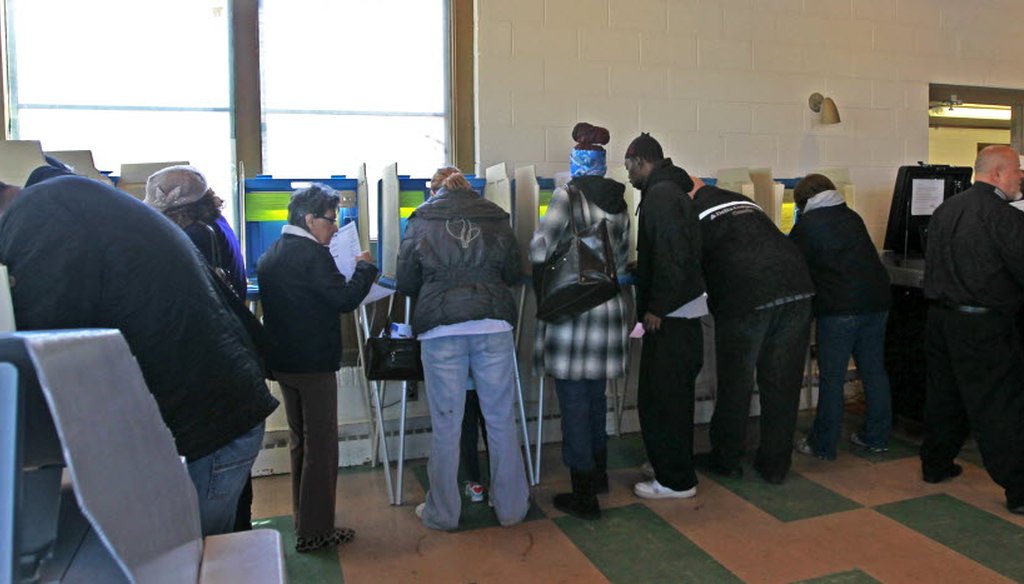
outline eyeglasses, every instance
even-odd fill
[[[317,216],[314,218],[326,220],[331,223],[336,224],[337,222],[337,217],[336,215],[332,217],[326,216]]]

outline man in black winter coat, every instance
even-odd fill
[[[119,329],[126,339],[190,473],[198,494],[203,534],[227,533],[233,526],[238,497],[262,443],[264,420],[278,404],[270,395],[246,331],[218,292],[201,256],[182,231],[156,211],[131,196],[99,182],[45,167],[31,176],[27,185],[0,218],[0,263],[8,265],[16,323],[21,330],[106,327]]]
[[[625,162],[630,182],[641,191],[638,232],[637,315],[645,330],[642,349],[638,393],[638,406],[642,433],[648,457],[655,474],[653,480],[637,483],[634,488],[635,495],[645,498],[687,498],[695,496],[697,481],[692,459],[695,380],[703,364],[703,329],[696,306],[703,306],[704,283],[700,267],[701,238],[696,213],[687,193],[694,186],[690,176],[664,156],[660,144],[645,132],[633,141],[627,149]]]
[[[702,239],[702,268],[708,286],[709,306],[715,321],[717,389],[710,433],[712,446],[710,471],[735,478],[742,475],[741,463],[756,371],[760,402],[760,444],[754,460],[754,468],[768,483],[781,484],[790,467],[803,370],[809,339],[813,285],[807,266],[799,250],[754,202],[743,195],[706,185],[696,178],[697,184],[691,194],[698,215]]]

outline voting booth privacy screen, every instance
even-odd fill
[[[899,169],[893,193],[884,244],[884,248],[904,255],[923,255],[926,244],[928,223],[933,212],[944,200],[966,189],[971,186],[972,169],[968,167],[957,167],[945,165],[922,165],[915,166],[904,166]]]
[[[288,206],[293,191],[315,183],[325,185],[337,191],[341,198],[338,211],[339,226],[358,220],[357,193],[358,180],[341,175],[336,175],[326,179],[291,179],[275,178],[268,174],[245,179],[244,208],[244,224],[246,248],[245,258],[247,274],[250,278],[255,277],[255,271],[259,258],[280,236],[282,227],[288,223]]]

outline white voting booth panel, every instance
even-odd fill
[[[156,172],[170,166],[181,165],[188,165],[189,161],[168,161],[166,162],[157,162],[125,163],[121,165],[119,178],[117,186],[120,190],[124,191],[141,200],[145,198],[145,187],[147,179]]]
[[[90,330],[30,333],[21,335],[30,354],[58,434],[78,506],[109,555],[107,563],[92,561],[93,568],[108,570],[111,558],[126,582],[167,583],[194,582],[286,582],[280,534],[267,530],[227,535],[206,546],[200,532],[196,492],[133,356],[118,330]],[[78,568],[85,571],[78,581],[101,581],[88,577],[88,568]],[[108,571],[102,581],[111,581]]]
[[[505,163],[500,164],[489,167],[485,170],[486,185],[484,191],[484,197],[495,203],[505,211],[511,215],[512,211],[512,186],[508,176]]]
[[[33,170],[46,164],[40,142],[29,140],[0,140],[0,181],[12,185],[23,186]]]
[[[76,150],[72,151],[47,151],[45,154],[50,156],[71,167],[75,173],[108,184],[112,184],[111,180],[96,168],[92,152],[88,150]]]

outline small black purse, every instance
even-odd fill
[[[390,323],[384,329],[382,336],[368,338],[366,343],[364,369],[366,376],[368,380],[399,380],[403,381],[424,379],[423,367],[420,354],[420,341],[416,339],[400,338],[394,338],[390,336]]]
[[[582,222],[582,196],[577,187],[570,183],[566,188],[569,200],[571,237],[557,246],[552,255],[545,263],[533,265],[533,284],[538,306],[536,315],[539,320],[555,323],[573,318],[604,303],[619,294],[620,290],[607,220],[604,219],[580,231],[577,224]],[[577,206],[581,215],[577,221]]]

